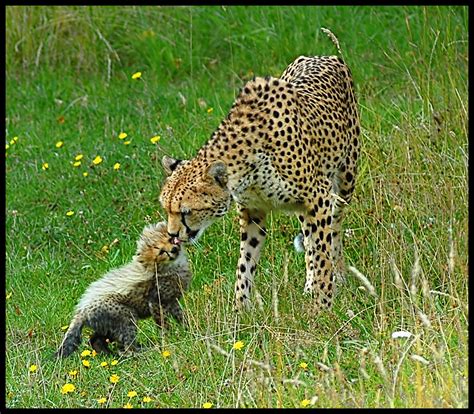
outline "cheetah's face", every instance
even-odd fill
[[[161,191],[160,201],[168,216],[168,233],[176,244],[183,242],[192,242],[198,239],[206,228],[229,210],[232,198],[230,192],[227,188],[227,166],[221,161],[216,161],[204,166],[192,161],[180,161],[167,157],[163,157],[163,164],[167,173],[171,174],[167,179]]]
[[[167,230],[167,226],[166,222],[161,222],[157,224],[152,224],[145,227],[137,244],[137,255],[138,259],[142,264],[154,266],[156,264],[166,263],[177,259],[181,251],[181,247],[179,245],[173,244]]]

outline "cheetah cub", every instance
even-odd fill
[[[82,327],[89,326],[94,332],[90,340],[91,347],[98,352],[110,353],[107,341],[116,341],[120,350],[138,350],[141,345],[134,343],[137,329],[136,320],[152,316],[159,326],[167,326],[165,316],[172,315],[181,323],[184,319],[178,300],[189,286],[192,277],[183,246],[172,245],[168,234],[166,222],[145,226],[137,245],[137,251],[131,262],[119,268],[110,271],[88,287],[76,307],[74,316],[56,355],[58,357],[66,357],[76,350],[80,344]]]

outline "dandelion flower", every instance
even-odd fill
[[[143,402],[146,403],[148,403],[152,401],[152,398],[148,396],[146,396],[143,398]]]
[[[212,408],[213,404],[214,403],[209,402],[205,402],[202,406],[204,408]]]
[[[76,370],[71,370],[73,371],[69,371],[68,374],[71,378],[76,378],[78,374],[78,371]]]
[[[11,145],[6,144],[6,150],[8,150],[10,146]]]
[[[120,378],[118,375],[114,374],[110,376],[109,381],[114,384],[118,383],[118,382]]]
[[[115,170],[119,170],[121,164],[117,162],[117,163],[114,164],[113,169]]]
[[[49,164],[47,163],[43,163],[42,165],[42,169],[45,170],[49,169]]]
[[[83,176],[86,177],[87,177],[89,173],[87,172],[83,172]]]
[[[70,393],[75,391],[75,387],[74,384],[68,383],[66,383],[61,389],[61,393],[64,394]]]
[[[127,141],[126,142],[125,140],[124,145],[128,145],[132,142],[129,140]]]
[[[91,356],[94,357],[96,357],[97,353],[95,350],[92,350]]]
[[[136,391],[130,391],[127,393],[127,397],[132,398],[137,396],[138,395]]]
[[[171,357],[169,356],[171,355],[170,351],[166,350],[162,352],[162,356],[165,358]]]
[[[118,361],[116,360],[112,360],[111,363],[112,366],[114,366],[118,364]]]
[[[128,409],[130,409],[134,407],[129,403],[128,403],[124,405],[123,408]]]
[[[211,107],[207,109],[207,113],[212,113],[213,112],[213,108]]]
[[[90,361],[88,360],[82,360],[83,367],[84,366],[87,368],[91,367],[90,366]]]
[[[96,156],[93,161],[92,161],[94,165],[96,165],[100,164],[103,160],[101,156]]]
[[[301,368],[305,370],[306,370],[308,366],[306,362],[302,362],[299,364],[300,368]]]
[[[103,397],[99,399],[96,401],[100,404],[105,404],[107,400],[105,397]]]
[[[104,361],[103,362],[102,361],[100,365],[103,367],[104,367],[108,366],[108,362]]]
[[[82,160],[83,156],[83,154],[79,154],[75,156],[75,161],[79,161]]]
[[[69,217],[74,215],[74,211],[70,211],[72,210],[66,212],[66,216],[70,216]]]
[[[118,137],[120,137],[118,138],[122,140],[125,139],[128,135],[128,134],[124,132],[121,132]]]
[[[81,356],[82,357],[90,356],[91,355],[91,351],[86,349],[87,350],[82,351]]]
[[[303,408],[308,406],[309,404],[310,406],[311,401],[307,399],[305,399],[301,401],[300,406],[303,407]]]
[[[151,143],[155,144],[156,143],[162,138],[158,135],[156,136],[155,136],[150,139]]]
[[[73,163],[73,167],[77,167],[81,166],[81,161],[77,161]]]
[[[37,371],[37,365],[33,364],[29,367],[29,372],[33,373]]]
[[[234,342],[233,349],[237,350],[241,350],[244,346],[244,342],[242,341],[237,341],[235,344]]]
[[[142,75],[142,72],[137,72],[132,75],[132,79],[140,79]]]
[[[14,142],[16,143],[18,140],[19,139],[18,136],[15,136],[13,139]]]
[[[57,147],[55,148],[60,148],[64,145],[63,141],[60,141],[56,142],[55,146]]]

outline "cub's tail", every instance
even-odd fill
[[[71,322],[63,340],[58,350],[54,355],[58,358],[64,358],[68,356],[77,349],[80,344],[81,340],[81,334],[82,328],[85,322],[84,317],[80,314],[75,315]]]

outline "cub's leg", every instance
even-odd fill
[[[239,205],[238,209],[240,217],[240,234],[241,238],[240,247],[240,255],[236,272],[237,279],[235,285],[235,305],[238,310],[249,307],[250,303],[250,294],[251,290],[257,263],[266,237],[265,218],[265,213],[260,211],[253,211],[245,208]]]
[[[334,288],[334,276],[332,259],[331,255],[332,237],[332,199],[329,192],[333,185],[327,180],[322,180],[314,191],[312,203],[306,207],[306,211],[298,216],[303,231],[306,268],[306,280],[304,289],[304,293],[314,295],[317,310],[321,308],[327,308],[331,306]]]
[[[184,322],[184,318],[182,310],[178,300],[176,299],[165,305],[164,310],[166,314],[171,314],[179,323],[183,323]]]
[[[150,313],[152,317],[156,323],[160,328],[167,328],[168,324],[165,317],[165,313],[164,309],[157,300],[150,300],[148,304],[149,304],[149,307]]]

